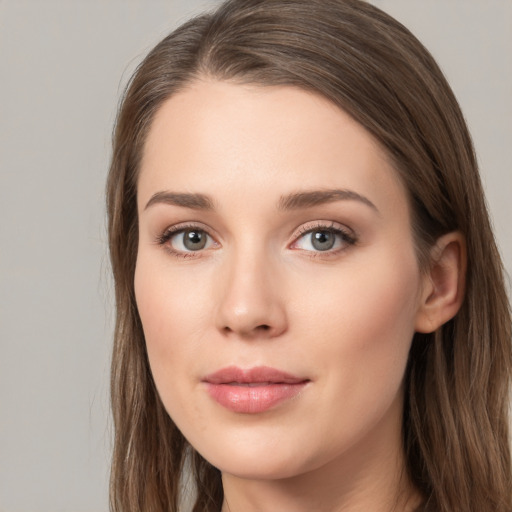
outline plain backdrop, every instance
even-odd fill
[[[105,232],[104,187],[110,149],[110,135],[120,94],[133,69],[152,45],[191,14],[218,2],[203,0],[0,0],[0,512],[106,512],[110,447],[108,387],[113,310]],[[436,57],[457,94],[474,137],[495,228],[508,272],[512,272],[512,238],[509,231],[512,218],[512,0],[374,0],[375,4],[398,18],[420,38]]]

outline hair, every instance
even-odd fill
[[[193,511],[220,512],[223,496],[220,473],[190,446],[165,410],[153,382],[134,293],[134,277],[138,240],[136,197],[138,173],[146,137],[156,112],[167,99],[197,80],[205,78],[266,86],[291,85],[320,95],[348,113],[374,137],[386,151],[406,189],[410,205],[413,235],[421,269],[428,269],[430,251],[439,236],[457,230],[467,239],[467,268],[465,298],[457,315],[432,334],[414,334],[406,371],[402,435],[408,477],[423,496],[425,509],[441,512],[510,512],[512,508],[512,483],[508,423],[510,372],[512,367],[510,306],[506,294],[503,269],[490,224],[471,138],[454,94],[432,56],[404,26],[377,8],[360,0],[227,0],[213,12],[189,20],[161,41],[139,65],[122,98],[113,137],[113,152],[107,187],[108,229],[117,309],[111,380],[112,403],[115,434],[111,478],[111,511],[178,512],[183,475],[191,469],[197,492]]]

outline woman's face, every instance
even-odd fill
[[[225,473],[247,478],[281,478],[297,475],[339,463],[352,472],[368,463],[384,462],[400,445],[403,375],[419,309],[422,281],[413,244],[406,192],[377,142],[353,119],[321,97],[296,88],[251,86],[200,80],[166,101],[157,114],[147,138],[138,185],[138,201],[140,238],[135,278],[135,292],[154,380],[167,411],[191,444],[209,461]]]

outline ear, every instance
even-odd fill
[[[465,240],[462,234],[458,232],[451,232],[439,238],[431,252],[430,259],[430,265],[424,277],[421,298],[417,314],[415,327],[417,332],[430,333],[437,329],[456,315],[463,301],[465,288],[466,260],[466,247]]]

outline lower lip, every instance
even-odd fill
[[[239,413],[252,414],[260,413],[270,409],[285,401],[292,399],[300,393],[307,383],[307,381],[296,383],[277,383],[247,386],[246,385],[226,384],[218,384],[206,383],[208,392],[213,399],[221,405],[231,411]]]

